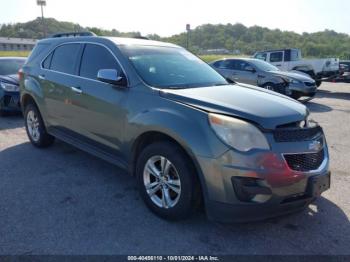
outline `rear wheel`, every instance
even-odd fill
[[[141,196],[146,204],[152,212],[161,217],[166,219],[175,220],[183,219],[188,217],[192,214],[200,200],[200,186],[194,169],[192,164],[181,148],[175,144],[170,142],[157,142],[146,147],[141,153],[138,158],[136,170],[137,181]]]
[[[24,117],[26,130],[28,137],[33,145],[41,148],[50,146],[54,141],[54,137],[48,134],[45,127],[40,113],[36,106],[33,104],[28,104],[25,109]]]

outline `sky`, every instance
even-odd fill
[[[54,18],[58,20],[78,23],[82,26],[97,27],[110,30],[114,28],[121,32],[138,31],[144,35],[155,33],[161,36],[168,36],[185,31],[186,24],[190,24],[192,29],[201,24],[209,23],[214,24],[241,23],[247,26],[257,25],[274,29],[293,31],[298,33],[322,31],[328,29],[350,34],[350,0],[234,0],[112,0],[47,0],[47,5],[44,9],[44,16]],[[36,5],[36,0],[0,0],[1,11],[0,18],[0,23],[26,22],[40,16],[40,7]]]

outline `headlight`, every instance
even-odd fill
[[[260,130],[253,125],[245,121],[230,117],[216,114],[209,114],[209,121],[211,126],[220,139],[225,143],[230,146],[240,151],[246,152],[252,149],[261,149],[266,150],[270,149],[269,145],[265,137]]]
[[[10,84],[2,82],[0,82],[0,84],[1,88],[5,90],[5,91],[14,92],[18,92],[19,90],[19,86],[17,85]]]

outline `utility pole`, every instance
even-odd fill
[[[186,24],[187,38],[186,48],[188,51],[189,47],[190,35],[190,29],[191,31],[190,24]]]
[[[43,34],[44,32],[44,37],[46,37],[47,33],[46,25],[44,20],[44,16],[43,7],[46,6],[46,0],[37,0],[37,6],[38,4],[41,8],[41,12],[42,20],[44,30]]]

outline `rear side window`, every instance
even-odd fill
[[[105,47],[98,45],[90,44],[86,44],[83,54],[81,63],[80,72],[80,76],[91,79],[97,79],[97,74],[100,69],[115,69],[121,72],[121,69],[118,63],[112,54]]]
[[[27,63],[29,63],[33,61],[35,59],[48,47],[49,47],[49,44],[43,43],[39,43],[37,44],[36,44],[34,48],[31,52],[27,60]]]
[[[270,56],[270,62],[282,62],[283,58],[283,52],[273,52],[275,53],[271,53]]]
[[[44,61],[42,65],[43,68],[48,69],[50,68],[51,62],[53,55],[53,53],[50,53],[50,54]]]
[[[250,66],[247,62],[240,60],[236,60],[235,65],[235,70],[243,71],[247,71],[247,68],[252,68],[251,65]]]
[[[214,63],[214,67],[218,68],[219,69],[232,69],[230,70],[234,69],[233,66],[234,62],[231,60],[220,60],[222,61],[218,61]]]
[[[80,48],[80,44],[66,44],[56,48],[53,54],[53,55],[50,68],[52,70],[69,74],[75,74],[75,70],[78,56]]]

